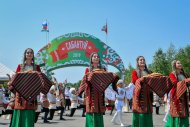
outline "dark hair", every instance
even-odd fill
[[[137,69],[139,69],[138,61],[141,57],[144,58],[145,64],[144,72],[145,70],[149,75],[151,72],[152,71],[148,70],[144,56],[138,56],[136,59],[137,65]]]
[[[93,52],[90,56],[90,63],[89,68],[91,72],[93,69],[94,69],[92,59],[92,58],[96,53],[98,56],[98,58],[100,58],[99,54],[95,52]],[[101,69],[103,68],[101,64],[100,59],[99,61],[98,68]]]
[[[27,50],[31,50],[33,55],[32,61],[33,63],[32,64],[34,69],[34,64],[35,62],[34,57],[34,53],[33,49],[29,48],[28,48],[26,49],[25,49],[24,53],[23,57],[24,55],[23,59],[22,68],[23,70],[25,66],[26,56]]]

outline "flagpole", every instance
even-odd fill
[[[107,22],[107,18],[106,20],[106,31],[107,29],[106,36],[106,43],[107,45],[108,33],[108,29]]]
[[[48,30],[48,36],[47,41],[49,44],[49,32]]]
[[[106,38],[105,42],[107,45],[107,32],[105,38]]]
[[[105,30],[106,34],[106,44],[108,44],[108,29],[107,22],[107,18],[106,21],[106,32]],[[107,71],[108,69],[108,59],[106,65]]]
[[[46,38],[46,45],[48,45],[49,39],[49,23],[47,22],[47,18],[46,21],[47,25]]]
[[[44,23],[42,25],[42,32],[45,32],[45,48],[48,48],[49,36],[49,30],[48,26],[49,28],[49,23],[47,22],[47,18]],[[48,77],[48,72],[46,64],[46,61],[45,63],[45,67],[44,67],[47,75]],[[47,60],[48,59],[44,60],[47,61]]]
[[[46,32],[45,30],[46,34],[46,45],[48,49],[49,47],[48,45],[49,41],[49,24],[46,18],[47,28]],[[45,63],[46,70],[47,70],[47,66],[46,65],[48,64]],[[47,58],[46,61],[47,63]],[[49,73],[49,72],[48,71],[48,73]],[[52,75],[51,76],[52,78]]]
[[[47,43],[48,33],[46,31],[46,41],[45,42],[47,46]]]

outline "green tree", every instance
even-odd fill
[[[79,88],[82,80],[80,80],[76,83],[75,84],[75,88]]]
[[[128,69],[125,70],[125,83],[127,84],[131,83],[131,74],[134,69],[134,68],[129,62]]]
[[[175,60],[177,51],[176,50],[174,45],[172,44],[170,44],[170,46],[167,51],[166,53],[167,65],[166,65],[168,68],[169,72],[173,71],[172,70],[171,62],[174,60]]]
[[[160,73],[164,75],[168,75],[170,71],[169,70],[168,65],[167,67],[168,63],[166,57],[166,52],[165,54],[161,48],[159,48],[155,53],[155,55],[153,57],[153,62],[150,66],[152,71],[155,72]]]
[[[79,82],[73,83],[67,83],[68,88],[69,87],[73,87],[77,89],[80,87],[81,80],[77,81]]]
[[[180,60],[183,66],[185,72],[189,75],[190,75],[190,45],[188,45],[184,48],[180,48],[177,53],[176,58],[178,60]]]

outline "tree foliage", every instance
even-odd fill
[[[168,75],[170,71],[167,65],[168,65],[168,62],[166,58],[166,52],[165,54],[161,48],[159,48],[155,53],[155,55],[153,57],[153,63],[151,65],[151,71],[163,74],[164,75]]]
[[[178,50],[176,50],[174,45],[172,44],[170,44],[170,46],[166,52],[165,54],[161,48],[156,51],[154,56],[153,57],[153,61],[151,65],[150,64],[150,68],[151,68],[153,72],[158,72],[163,74],[164,75],[168,75],[172,70],[171,62],[174,60],[180,60],[186,73],[188,73],[189,76],[190,74],[190,45],[185,46],[187,47],[181,48]]]
[[[171,62],[176,59],[176,50],[174,45],[172,44],[170,44],[170,46],[167,51],[166,54],[166,59],[168,63],[168,65],[166,65],[168,68],[169,72],[173,71],[172,70]]]
[[[190,45],[188,45],[184,48],[180,48],[177,53],[176,58],[178,60],[180,60],[183,66],[184,71],[189,75],[190,75]]]
[[[67,83],[68,88],[69,87],[73,87],[77,89],[80,87],[81,81],[80,79],[78,82],[74,83]]]
[[[128,69],[126,69],[125,74],[125,83],[127,84],[131,83],[131,74],[134,69],[134,68],[130,63],[128,66]]]
[[[148,65],[148,67],[151,71],[159,73],[163,73],[162,74],[167,76],[172,71],[171,62],[176,59],[176,60],[180,60],[186,73],[189,75],[190,75],[190,45],[188,45],[185,47],[178,50],[176,50],[174,45],[172,44],[170,44],[170,47],[164,53],[163,49],[159,48],[155,53],[153,56],[153,61],[152,63]],[[125,83],[128,84],[131,82],[131,74],[134,69],[135,69],[130,63],[124,73],[125,79]],[[80,86],[81,80],[76,83],[70,83],[69,86],[77,88]],[[118,71],[117,74],[121,77],[120,73]]]

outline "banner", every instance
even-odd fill
[[[122,61],[120,57],[113,49],[108,46],[103,42],[97,38],[91,35],[85,33],[75,32],[76,33],[71,33],[58,37],[54,39],[47,45],[40,49],[35,56],[35,62],[41,66],[46,66],[47,71],[51,71],[59,68],[73,66],[89,66],[89,62],[91,53],[96,52],[100,55],[102,64],[106,66],[106,65],[110,65],[115,67],[121,72],[125,71],[124,70],[124,66]]]

